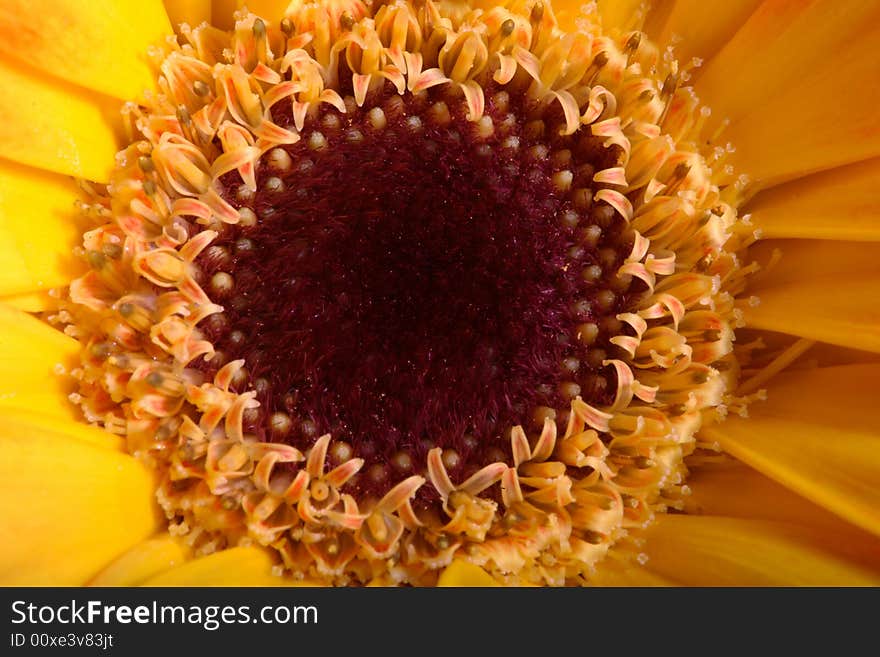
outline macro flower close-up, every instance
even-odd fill
[[[188,586],[880,586],[880,427],[874,414],[880,381],[880,3],[869,0],[597,0],[0,0],[0,506],[0,583],[5,585]]]

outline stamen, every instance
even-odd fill
[[[378,131],[384,129],[387,124],[387,120],[382,109],[378,107],[373,107],[368,113],[368,120],[373,129]]]
[[[108,243],[103,245],[102,250],[103,254],[108,258],[114,260],[118,260],[123,254],[123,247],[118,244],[112,243]]]
[[[341,464],[350,460],[353,456],[353,451],[351,446],[347,442],[341,441],[336,441],[331,445],[330,452],[331,458],[335,464]]]
[[[287,151],[282,148],[273,148],[268,154],[268,165],[271,169],[282,172],[289,170],[293,161]]]
[[[95,251],[88,251],[87,256],[89,264],[92,269],[99,270],[103,268],[106,263],[106,258],[103,253]]]
[[[278,177],[273,176],[267,179],[264,184],[264,189],[269,192],[273,192],[273,193],[282,191],[284,188],[284,182]]]
[[[323,134],[319,132],[312,132],[309,138],[308,145],[310,149],[314,151],[321,150],[327,146],[327,141]]]
[[[231,293],[234,288],[234,280],[228,273],[222,272],[217,272],[211,279],[210,285],[213,293],[220,299],[225,298]]]
[[[569,401],[577,397],[581,392],[581,388],[577,383],[570,381],[559,384],[559,394],[562,399]]]
[[[409,453],[401,451],[396,453],[392,459],[392,464],[397,471],[407,473],[413,470],[414,465],[413,460]]]
[[[292,427],[292,422],[290,418],[286,413],[276,412],[270,418],[269,422],[272,432],[279,437],[284,437],[289,433]]]
[[[182,125],[187,127],[191,125],[192,121],[189,111],[184,105],[179,105],[176,111],[176,115],[178,122]]]
[[[238,201],[244,202],[248,202],[254,199],[255,194],[255,190],[245,184],[241,184],[236,189],[236,197]]]
[[[205,97],[210,93],[210,89],[207,84],[200,80],[195,80],[192,85],[193,91],[197,96],[201,97]]]
[[[558,192],[565,192],[569,190],[571,186],[573,178],[572,171],[564,170],[558,172],[553,175],[552,179],[554,186]]]
[[[155,166],[151,157],[147,156],[142,156],[138,158],[138,165],[141,170],[145,173],[151,173],[155,171]]]
[[[239,223],[244,227],[254,227],[257,223],[257,217],[255,213],[249,207],[243,207],[239,212]]]
[[[533,24],[540,23],[544,15],[544,6],[542,2],[536,2],[533,6],[531,12],[530,19]]]

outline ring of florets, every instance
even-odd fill
[[[662,58],[639,32],[609,37],[587,22],[571,33],[560,29],[550,8],[539,3],[466,11],[455,5],[396,2],[370,8],[358,0],[339,1],[291,5],[277,28],[246,11],[237,15],[234,31],[182,26],[183,44],[173,39],[157,56],[160,91],[126,110],[135,141],[121,153],[109,187],[93,187],[82,211],[95,221],[82,250],[91,270],[71,285],[67,330],[85,344],[76,399],[89,420],[127,437],[130,450],[155,466],[163,477],[158,495],[174,531],[202,553],[256,541],[281,555],[279,570],[334,582],[430,582],[456,556],[483,567],[503,581],[561,584],[585,581],[612,543],[676,501],[696,432],[707,409],[722,407],[734,370],[732,352],[737,264],[729,250],[736,213],[721,191],[724,153],[700,151],[700,107],[673,60]],[[356,130],[382,130],[395,120],[406,130],[458,117],[472,128],[472,144],[504,128],[503,99],[518,103],[517,135],[498,136],[498,147],[518,148],[520,135],[551,135],[523,149],[553,162],[546,179],[567,201],[559,217],[588,245],[600,215],[624,227],[604,270],[594,263],[580,267],[582,279],[607,280],[639,290],[617,308],[609,286],[587,300],[607,307],[609,322],[576,322],[573,337],[589,345],[600,336],[608,347],[594,367],[607,373],[608,397],[598,404],[572,383],[560,418],[536,408],[532,426],[510,426],[502,456],[453,481],[458,463],[441,447],[426,449],[424,467],[387,485],[380,496],[358,495],[353,482],[366,463],[345,442],[314,434],[300,447],[249,431],[248,418],[260,413],[259,391],[247,385],[244,361],[217,362],[209,377],[199,364],[218,357],[206,323],[223,312],[234,278],[203,271],[218,236],[270,220],[247,200],[289,184],[280,175],[260,175],[260,166],[284,172],[296,164],[296,149],[327,149],[329,134],[313,128],[329,117],[359,117]],[[558,139],[599,144],[589,177],[569,167]],[[284,434],[291,417],[281,413],[265,417],[271,431]],[[413,504],[423,486],[431,489],[432,505]],[[424,113],[393,114],[402,105]]]

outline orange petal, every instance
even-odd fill
[[[624,32],[640,28],[644,20],[644,12],[642,8],[644,4],[642,0],[597,0],[598,11],[604,30],[613,32],[618,30]]]
[[[762,270],[753,278],[752,288],[759,297],[763,290],[810,280],[835,280],[846,286],[849,280],[872,276],[880,272],[876,246],[872,243],[805,239],[771,239],[761,241],[749,248],[748,257],[762,266]],[[767,266],[771,259],[776,261]]]
[[[714,122],[731,121],[722,138],[737,146],[730,163],[764,187],[811,173],[880,155],[880,125],[876,118],[876,108],[880,100],[880,85],[872,83],[880,77],[880,61],[875,52],[880,35],[880,6],[876,3],[853,3],[819,2],[814,0],[805,2],[765,2],[708,65],[696,82],[697,93],[712,109]]]
[[[805,280],[756,290],[758,302],[755,306],[751,302],[742,305],[746,325],[750,328],[781,332],[824,342],[876,352],[880,352],[880,306],[871,301],[880,298],[880,272],[859,276],[848,276],[830,280],[826,279]]]
[[[597,564],[595,574],[589,579],[589,584],[593,586],[608,587],[661,587],[677,586],[676,582],[672,579],[658,575],[631,558],[625,559],[615,558],[610,555]],[[612,547],[612,553],[616,549]]]
[[[0,53],[63,80],[124,100],[134,100],[141,97],[143,90],[155,88],[155,77],[148,64],[146,52],[150,45],[160,43],[172,31],[161,0],[88,0],[4,0],[0,8]]]
[[[800,364],[805,367],[829,367],[833,366],[874,363],[880,363],[880,354],[871,353],[830,344],[818,343],[811,347],[806,357],[802,359]]]
[[[233,14],[238,7],[238,0],[212,0],[212,24],[221,29],[231,29],[234,24]]]
[[[842,167],[803,178],[762,192],[750,201],[745,211],[751,214],[754,225],[761,230],[764,238],[810,238],[814,239],[880,241],[880,196],[877,192],[877,182],[880,178],[880,157],[863,162]]]
[[[876,418],[877,383],[880,379],[880,364],[832,367],[792,372],[778,376],[769,385],[767,401],[750,404],[748,418],[732,417],[721,423],[701,429],[701,439],[717,442],[722,449],[790,489],[870,532],[880,535],[880,440]]]
[[[880,581],[880,573],[859,566],[825,551],[820,542],[816,542],[816,533],[794,526],[760,520],[733,518],[661,514],[647,531],[644,549],[649,570],[691,586],[876,586]]]
[[[706,59],[714,55],[737,31],[760,3],[760,0],[728,0],[718,3],[705,2],[704,0],[676,0],[670,11],[656,40],[659,45],[674,44],[676,57],[683,65],[695,57]]]
[[[692,492],[685,500],[685,511],[691,514],[770,520],[809,527],[820,532],[827,538],[826,548],[869,568],[880,569],[880,539],[799,495],[743,463],[732,460],[721,464],[701,465],[693,469],[687,483]]]
[[[717,112],[716,122],[725,118],[735,121],[752,110],[757,101],[770,99],[782,84],[791,84],[822,60],[833,60],[840,48],[848,42],[865,36],[862,29],[878,8],[870,3],[858,3],[850,7],[814,0],[799,2],[762,2],[720,51],[704,68],[698,86],[701,97],[710,102]]]

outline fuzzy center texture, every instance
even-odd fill
[[[225,178],[225,195],[237,208],[251,208],[260,221],[226,228],[198,262],[208,277],[227,273],[215,295],[226,311],[205,321],[203,329],[223,357],[206,365],[210,372],[234,357],[246,359],[247,376],[236,382],[239,391],[256,388],[261,407],[245,417],[245,431],[307,449],[316,436],[330,431],[334,439],[347,441],[368,466],[357,487],[380,493],[409,473],[410,464],[422,464],[432,446],[446,449],[449,472],[456,479],[509,454],[509,427],[530,423],[536,408],[566,409],[575,393],[592,403],[608,403],[611,398],[601,341],[578,340],[578,326],[601,326],[628,305],[626,294],[608,299],[608,273],[616,270],[628,250],[621,224],[576,203],[570,189],[589,187],[593,171],[609,166],[613,156],[593,138],[562,137],[528,120],[529,109],[504,96],[504,108],[490,102],[482,125],[467,121],[462,103],[444,103],[440,92],[432,98],[388,95],[372,104],[383,109],[380,122],[367,105],[344,114],[330,108],[308,119],[300,142],[286,148],[288,158],[264,158],[258,173],[258,191],[242,200],[236,173]],[[278,412],[291,421],[278,423]]]

